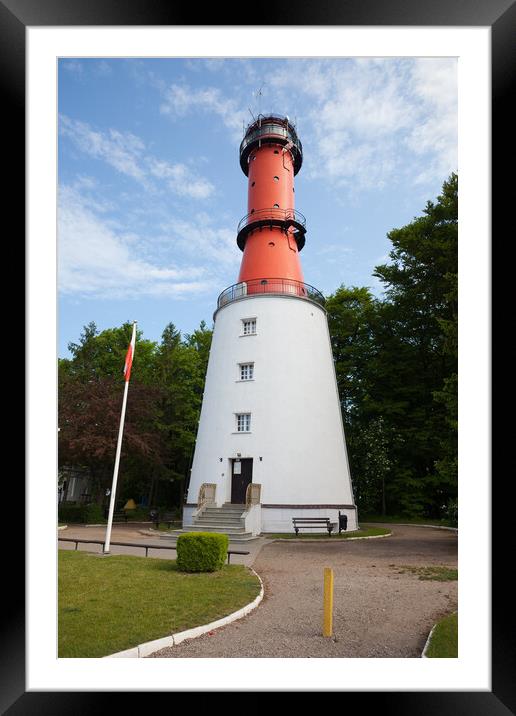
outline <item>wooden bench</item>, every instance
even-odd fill
[[[319,518],[292,518],[294,529],[297,536],[299,529],[304,528],[317,528],[323,526],[326,528],[330,536],[332,531],[334,528],[336,523],[330,521],[330,518],[324,517]]]

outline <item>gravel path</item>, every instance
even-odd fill
[[[457,534],[449,531],[412,526],[391,526],[393,535],[383,539],[324,542],[272,542],[263,547],[252,566],[264,581],[265,597],[259,607],[247,617],[200,637],[152,654],[149,658],[290,657],[415,657],[419,658],[431,627],[442,616],[457,609],[457,582],[422,581],[412,573],[400,574],[400,566],[457,565]],[[322,588],[324,567],[332,567],[334,571],[334,609],[333,618],[334,638],[322,637]]]

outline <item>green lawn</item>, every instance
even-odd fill
[[[386,523],[393,524],[397,523],[402,524],[413,524],[415,525],[422,524],[438,526],[453,526],[448,520],[440,519],[436,519],[421,517],[392,516],[386,516],[375,514],[360,514],[360,522],[365,524],[370,523]]]
[[[426,654],[428,658],[458,658],[458,615],[455,613],[446,617],[437,623],[432,635]]]
[[[339,532],[332,533],[331,538],[326,530],[324,533],[319,532],[301,531],[297,536],[294,532],[290,533],[266,534],[264,536],[270,539],[342,539],[355,537],[367,537],[392,534],[389,529],[376,527],[371,527],[373,528],[362,529],[338,533]]]
[[[115,555],[106,557],[68,550],[59,550],[58,606],[59,612],[58,657],[101,657],[159,638],[222,618],[251,602],[260,593],[260,583],[256,576],[242,565],[226,565],[219,571],[211,573],[186,574],[178,571],[175,560]]]
[[[177,520],[172,522],[170,528],[166,522],[159,523],[159,528],[158,528],[160,532],[173,532],[182,528],[183,524],[181,520]],[[153,523],[153,529],[155,529],[155,523]]]
[[[458,570],[455,568],[440,565],[417,567],[419,566],[406,566],[400,565],[398,573],[403,574],[408,572],[418,576],[420,580],[447,581],[457,581],[458,577]]]

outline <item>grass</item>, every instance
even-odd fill
[[[368,537],[373,536],[386,535],[391,533],[389,529],[376,527],[343,532],[339,536],[338,532],[333,533],[331,538],[326,530],[324,533],[318,533],[300,532],[297,536],[294,532],[290,533],[266,534],[264,536],[270,539],[333,539],[343,539],[355,537]]]
[[[179,571],[175,560],[116,555],[107,557],[59,549],[59,620],[58,657],[102,657],[162,637],[216,620],[233,612],[249,603],[260,593],[260,581],[243,565],[226,565],[219,571],[211,573],[186,574]]]
[[[364,523],[377,523],[375,522],[393,524],[398,523],[419,525],[417,524],[422,524],[438,526],[453,526],[449,520],[441,519],[435,519],[423,517],[408,517],[400,515],[391,516],[387,516],[376,514],[360,515],[360,521]]]
[[[167,522],[159,523],[158,531],[162,532],[174,532],[174,531],[182,528],[182,520],[171,521],[171,526],[169,527]],[[153,529],[155,529],[155,523],[153,523]]]
[[[433,631],[432,636],[426,654],[428,658],[458,658],[458,615],[455,613],[444,618],[438,622]]]
[[[445,581],[457,581],[458,577],[458,570],[452,567],[436,565],[438,566],[426,566],[422,567],[412,566],[400,566],[398,573],[400,574],[411,573],[418,576],[420,580]]]

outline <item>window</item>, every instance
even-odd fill
[[[256,319],[245,319],[242,321],[243,325],[243,335],[251,335],[256,334]]]
[[[243,414],[237,414],[237,432],[250,432],[251,418],[251,414],[247,413]]]
[[[243,364],[239,364],[240,372],[240,381],[252,380],[254,375],[254,363],[247,363]]]

